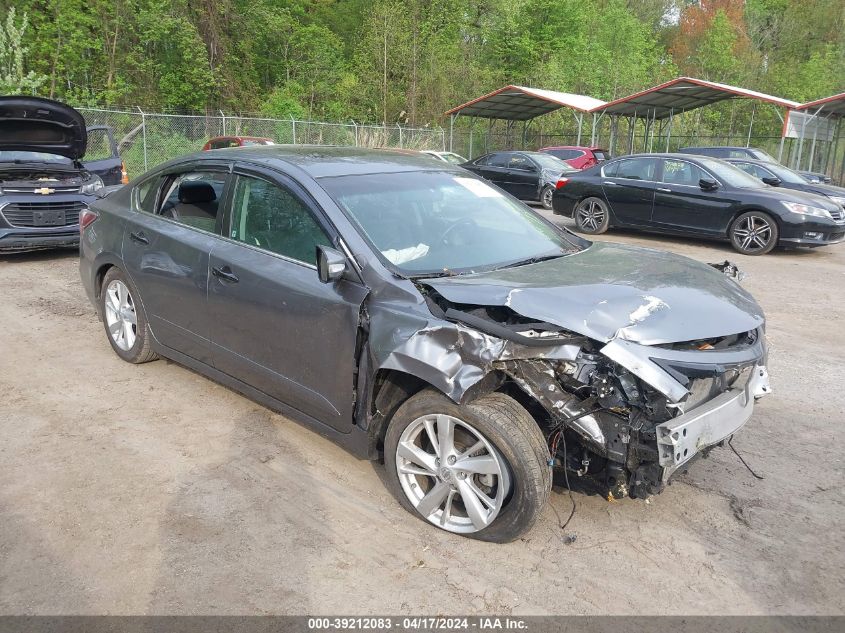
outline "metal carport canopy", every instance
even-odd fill
[[[841,117],[845,116],[845,92],[835,95],[802,104],[796,110],[805,111],[809,113],[823,113],[828,116],[834,116]]]
[[[796,109],[801,105],[797,102],[742,88],[689,77],[680,77],[626,97],[621,98],[593,108],[591,112],[625,116],[635,116],[654,119],[663,119],[679,113],[733,98],[745,98],[757,100],[790,109]]]
[[[585,113],[605,104],[604,101],[587,96],[512,85],[508,85],[500,89],[451,109],[445,115],[456,115],[494,119],[526,121],[565,107]]]

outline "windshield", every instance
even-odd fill
[[[764,151],[759,149],[755,149],[751,148],[753,149],[749,149],[750,154],[755,158],[762,161],[777,163],[776,159]]]
[[[550,154],[540,152],[528,154],[528,156],[545,169],[549,169],[564,172],[578,171],[559,158]]]
[[[49,153],[25,151],[0,151],[0,162],[35,162],[44,163],[67,164],[72,164],[71,159],[60,155]]]
[[[531,259],[559,256],[580,250],[579,239],[548,223],[523,204],[507,196],[481,179],[453,172],[425,171],[322,178],[320,183],[342,208],[384,260],[402,273],[411,276],[471,272],[503,267]]]
[[[764,188],[768,186],[759,179],[749,174],[735,166],[725,162],[702,157],[698,157],[699,162],[712,174],[720,181],[733,187],[746,189],[759,188]]]

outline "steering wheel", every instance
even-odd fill
[[[436,242],[438,244],[448,245],[447,239],[457,228],[468,225],[475,227],[475,223],[472,219],[468,218],[462,218],[451,225],[444,231]]]

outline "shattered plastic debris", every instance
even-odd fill
[[[747,277],[746,273],[740,271],[737,265],[727,260],[721,263],[709,263],[709,265],[718,270],[730,278],[738,282],[741,281]]]

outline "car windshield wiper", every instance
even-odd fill
[[[528,258],[505,264],[494,269],[495,270],[499,270],[533,264],[562,257],[566,255],[566,253],[554,253],[556,254],[551,254],[535,256]]]

